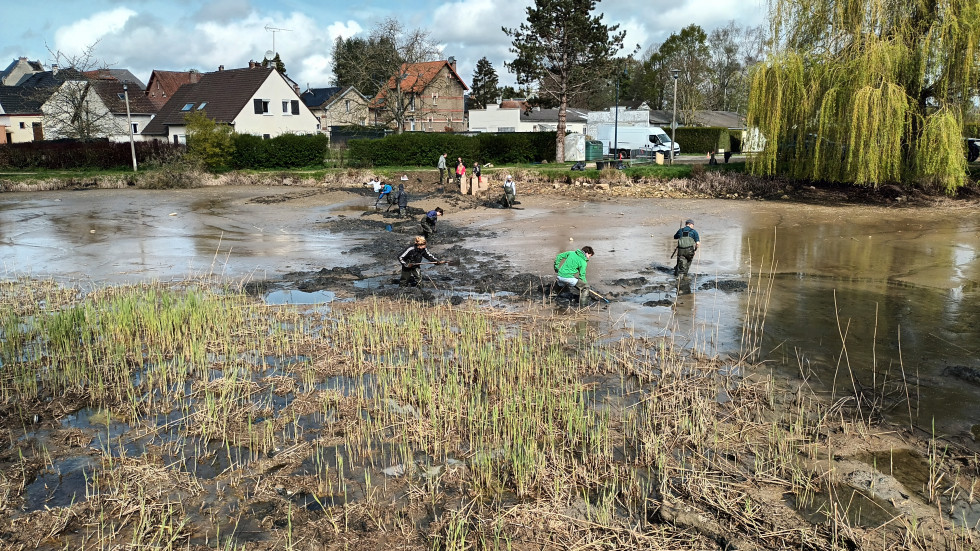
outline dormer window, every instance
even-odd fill
[[[118,99],[123,100],[125,100],[125,94],[123,93],[118,93],[117,95]]]

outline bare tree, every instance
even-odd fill
[[[406,31],[398,20],[389,18],[375,26],[367,39],[358,38],[338,39],[333,51],[335,84],[342,86],[352,85],[365,95],[373,98],[371,106],[377,118],[377,123],[387,125],[393,123],[401,133],[409,113],[418,114],[416,107],[422,107],[421,96],[426,83],[420,78],[424,75],[414,65],[438,59],[439,49],[431,39],[428,32],[420,29]]]
[[[82,139],[103,138],[123,131],[113,115],[96,92],[92,80],[84,75],[86,71],[106,68],[106,64],[97,60],[94,54],[96,43],[83,49],[81,53],[72,55],[59,51],[48,50],[53,59],[51,77],[48,85],[37,88],[37,94],[46,96],[42,108],[46,136],[50,138],[71,138]]]

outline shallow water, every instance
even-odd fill
[[[597,250],[587,274],[596,289],[614,299],[595,316],[606,334],[672,335],[703,354],[724,356],[744,349],[743,330],[746,317],[762,322],[747,334],[758,339],[760,357],[788,375],[806,374],[814,387],[842,397],[853,392],[851,373],[866,387],[885,384],[902,402],[889,412],[893,419],[928,428],[935,417],[937,432],[972,439],[971,429],[980,423],[980,241],[976,208],[821,207],[785,202],[698,200],[606,200],[584,203],[552,197],[522,197],[523,210],[448,211],[443,223],[483,230],[487,237],[469,238],[464,246],[504,256],[513,271],[539,274],[544,282],[552,278],[551,260],[558,251],[590,245]],[[253,198],[293,193],[294,188],[250,187],[159,191],[101,190],[3,194],[0,198],[0,276],[52,277],[68,283],[112,284],[216,275],[236,280],[273,279],[288,272],[361,265],[366,259],[345,252],[371,239],[372,235],[331,234],[322,222],[362,211],[365,198],[322,194],[279,203],[251,202]],[[693,218],[703,241],[688,284],[678,287],[670,274],[673,232],[685,218]],[[327,295],[308,296],[297,290],[271,297],[271,302],[308,303],[329,302]],[[733,281],[770,291],[765,296],[724,285]]]

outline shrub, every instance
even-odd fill
[[[720,149],[732,150],[731,138],[728,129],[723,127],[685,127],[676,129],[676,141],[681,144],[682,151],[691,154],[702,154],[712,151],[716,151]]]
[[[374,140],[349,140],[348,163],[352,166],[360,167],[375,166],[435,166],[440,154],[447,153],[450,168],[455,157],[461,157],[468,166],[475,161],[483,163],[510,164],[549,161],[555,158],[555,132],[479,134],[474,137],[448,133],[432,133],[410,132]]]
[[[116,143],[105,140],[91,141],[67,140],[9,144],[0,148],[0,168],[64,170],[81,169],[112,169],[132,167],[132,155],[129,142]],[[138,164],[159,162],[163,159],[170,159],[181,157],[185,147],[164,142],[135,142],[135,151]]]
[[[311,135],[284,134],[268,140],[250,134],[237,134],[233,137],[234,151],[232,158],[232,167],[241,169],[295,168],[299,167],[322,166],[326,156],[328,140],[324,133]]]

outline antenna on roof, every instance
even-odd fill
[[[278,28],[267,25],[263,28],[267,31],[272,32],[273,38],[273,49],[272,47],[273,57],[277,53],[275,46],[275,33],[283,31],[291,31],[290,29]]]

